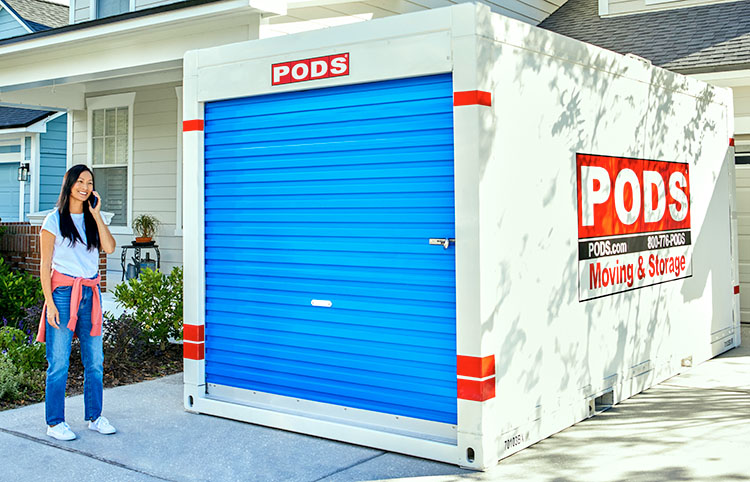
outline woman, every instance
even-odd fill
[[[56,209],[46,217],[41,230],[41,252],[40,275],[45,301],[37,341],[46,342],[46,356],[48,363],[46,378],[46,409],[47,435],[59,440],[72,440],[77,437],[65,421],[64,402],[72,338],[74,334],[79,338],[84,369],[84,393],[85,415],[89,428],[105,435],[117,432],[102,414],[103,383],[102,318],[98,266],[100,249],[109,254],[115,250],[115,241],[101,216],[101,198],[94,188],[93,173],[86,165],[75,165],[65,173]]]

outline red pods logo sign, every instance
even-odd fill
[[[692,272],[691,259],[690,200],[689,167],[687,163],[660,161],[585,154],[576,154],[579,252],[579,299],[582,301],[690,276]]]
[[[349,75],[349,53],[344,53],[333,55],[292,61],[274,64],[271,67],[271,85],[279,85],[314,80],[333,77]]]

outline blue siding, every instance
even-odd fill
[[[206,382],[446,423],[457,422],[456,378],[455,249],[428,245],[428,237],[454,237],[452,76],[444,75],[263,96],[208,103],[205,110]],[[311,307],[311,299],[331,300],[332,308]]]
[[[28,33],[14,17],[3,8],[0,12],[0,39],[3,39],[26,34]]]
[[[63,115],[47,123],[47,132],[40,135],[40,180],[39,211],[53,208],[57,200],[66,168],[67,132],[67,115]]]
[[[19,167],[19,163],[0,163],[0,219],[3,221],[18,221],[18,210],[19,204],[20,184],[17,180],[17,172]]]

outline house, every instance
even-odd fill
[[[65,158],[67,127],[66,114],[43,110],[34,110],[11,107],[0,107],[0,219],[5,222],[26,221],[28,213],[53,208],[58,195],[60,183],[65,170]],[[68,23],[68,7],[41,0],[0,0],[0,40],[48,30]],[[23,167],[27,181],[19,181],[19,171]]]
[[[95,172],[96,188],[104,197],[103,210],[114,213],[110,227],[119,246],[130,243],[133,238],[131,226],[134,217],[142,213],[154,214],[163,223],[157,235],[163,270],[182,264],[182,106],[183,58],[185,51],[351,23],[460,3],[456,0],[366,1],[320,0],[223,0],[155,1],[71,0],[68,25],[0,40],[0,105],[67,112],[67,166],[79,163],[88,163]],[[562,2],[503,0],[487,2],[495,11],[535,24],[547,17]],[[110,280],[120,280],[122,271],[120,249],[108,258]]]
[[[105,210],[114,213],[111,228],[119,245],[129,244],[133,237],[131,222],[139,213],[153,213],[163,224],[157,235],[164,270],[182,264],[182,79],[183,54],[190,50],[356,22],[455,4],[459,0],[348,1],[342,0],[220,0],[158,1],[71,0],[67,24],[44,30],[42,18],[29,18],[24,35],[0,39],[0,105],[67,112],[66,164],[88,163],[96,173],[97,188],[105,197]],[[611,0],[528,1],[500,0],[485,2],[496,12],[601,46],[647,58],[658,65],[735,89],[738,160],[747,159],[750,152],[750,83],[747,42],[749,1],[719,3],[712,1],[679,0],[666,3],[649,0],[618,2]],[[43,0],[0,0],[6,13],[24,11],[22,5]],[[113,279],[119,279],[122,270],[119,250],[107,260]],[[750,246],[743,245],[744,258],[750,260]],[[694,36],[696,21],[705,23]],[[750,283],[750,266],[745,265],[746,278]],[[736,20],[726,29],[726,17]]]
[[[28,214],[36,211],[50,209],[54,206],[59,194],[60,184],[65,171],[65,159],[67,122],[66,113],[4,107],[0,110],[0,218],[5,222],[26,221]],[[26,174],[26,181],[19,181],[19,173],[22,169]]]
[[[750,322],[750,0],[728,2],[711,0],[570,0],[540,24],[540,27],[620,53],[637,55],[658,66],[699,79],[712,84],[733,89],[735,114],[734,123],[736,158],[736,184],[738,205],[741,317],[743,322]]]

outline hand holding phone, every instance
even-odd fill
[[[88,199],[89,204],[90,208],[91,212],[92,210],[93,212],[99,203],[98,193],[94,192],[96,191],[92,192]]]

